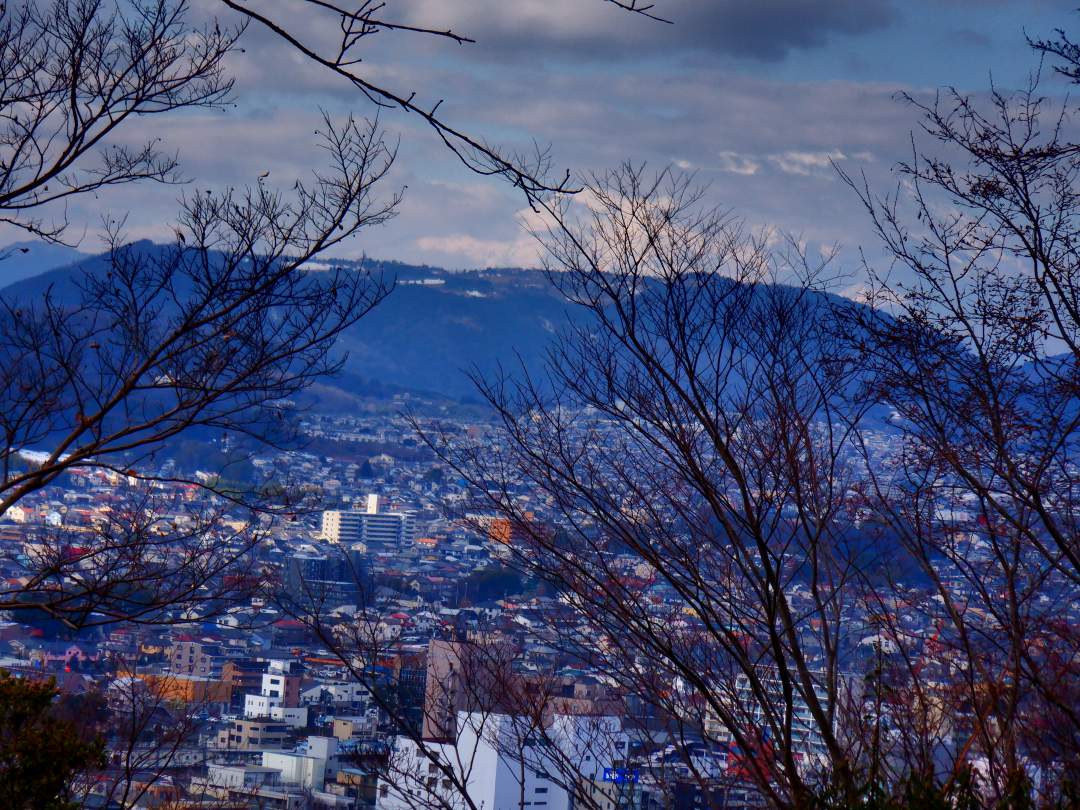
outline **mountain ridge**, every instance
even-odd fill
[[[559,329],[589,316],[563,298],[539,269],[508,268],[456,271],[392,261],[321,259],[307,263],[308,272],[322,272],[334,267],[363,269],[395,281],[393,293],[339,337],[338,345],[345,359],[340,375],[323,382],[305,397],[306,403],[344,411],[355,398],[412,392],[431,398],[443,398],[466,403],[480,400],[469,372],[489,376],[503,369],[523,368],[537,379],[542,379],[545,355]],[[77,279],[86,274],[104,273],[108,267],[108,253],[53,268],[1,288],[0,297],[28,301],[49,291],[60,301],[77,296]],[[160,251],[166,248],[146,241],[132,244],[135,250]]]
[[[570,317],[570,305],[556,294],[539,270],[509,268],[457,271],[392,261],[326,259],[308,263],[308,272],[319,272],[334,267],[365,269],[395,282],[394,292],[339,338],[339,348],[347,355],[342,375],[326,383],[350,394],[389,391],[409,391],[457,400],[475,399],[475,390],[465,371],[475,367],[483,374],[520,361],[532,369],[538,366],[555,329]],[[56,301],[75,300],[78,294],[77,280],[85,274],[102,274],[108,269],[108,254],[101,254],[51,268],[0,288],[0,296],[10,300],[32,301],[49,290]],[[132,244],[135,250],[160,250],[165,248],[146,241]]]

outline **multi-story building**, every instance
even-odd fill
[[[302,678],[302,668],[298,662],[282,660],[271,660],[268,665],[268,671],[262,675],[261,694],[278,699],[281,705],[287,707],[295,707],[300,705],[300,690]]]
[[[825,760],[827,751],[821,730],[817,725],[805,699],[796,692],[787,699],[780,678],[768,667],[759,674],[759,686],[763,687],[774,714],[780,706],[785,714],[790,711],[792,744],[800,756],[802,766],[809,770]],[[747,677],[739,673],[734,683],[732,704],[738,707],[734,713],[745,733],[751,736],[760,735],[765,741],[769,732],[768,714],[758,698]],[[708,739],[723,746],[734,746],[735,742],[733,734],[714,712],[708,711],[703,724]],[[824,704],[827,698],[823,685],[815,685],[815,693],[818,700]],[[790,709],[784,705],[789,698],[791,702]]]
[[[270,750],[278,750],[286,748],[291,738],[291,730],[289,725],[283,721],[243,719],[229,721],[229,725],[218,733],[217,744],[218,749],[249,751]]]
[[[271,718],[287,721],[291,725],[306,725],[307,712],[306,708],[300,708],[300,691],[302,676],[297,662],[278,660],[272,660],[267,664],[268,670],[262,675],[261,688],[257,694],[247,694],[244,700],[244,716],[249,719],[262,718]]]
[[[306,790],[322,790],[328,770],[336,770],[337,741],[334,737],[312,736],[291,751],[263,752],[262,757],[262,766],[280,771],[282,784],[296,785]]]
[[[344,548],[339,546],[306,544],[297,548],[285,562],[284,581],[285,592],[303,606],[318,605],[325,608],[343,604],[369,604],[373,595],[373,586],[365,548],[362,544],[356,543],[354,548]]]
[[[280,784],[281,772],[277,769],[247,764],[212,763],[208,765],[208,775],[202,782],[208,787],[226,791],[236,791],[251,795],[258,787]]]
[[[422,735],[425,740],[448,741],[454,738],[458,711],[466,707],[464,700],[466,690],[463,681],[468,675],[469,645],[443,640],[432,640],[428,648],[427,654]]]
[[[216,678],[222,675],[223,667],[226,662],[226,657],[218,645],[206,642],[182,639],[173,643],[169,651],[169,669],[171,673],[178,675],[191,675]]]
[[[456,722],[457,734],[453,741],[426,744],[427,754],[410,738],[398,737],[392,757],[396,767],[393,780],[379,782],[377,807],[392,810],[421,806],[461,806],[456,783],[464,785],[471,806],[499,809],[526,805],[537,810],[571,810],[574,796],[565,786],[597,782],[617,764],[624,764],[629,744],[618,718],[556,715],[542,734],[525,718],[482,712],[459,712]],[[449,778],[447,768],[455,775]]]
[[[377,729],[378,712],[374,711],[364,716],[336,716],[333,721],[333,736],[341,742],[352,740],[374,737]]]
[[[415,515],[412,511],[394,512],[380,511],[378,497],[370,496],[365,510],[334,510],[324,511],[322,517],[322,537],[336,543],[362,543],[371,552],[398,551],[409,547],[415,542]]]
[[[348,712],[353,713],[366,711],[370,707],[371,698],[369,690],[363,684],[356,682],[322,682],[306,690],[301,694],[302,702],[317,709],[321,707],[327,711],[334,713]]]
[[[269,666],[267,662],[250,659],[233,659],[226,662],[222,668],[222,681],[230,686],[232,699],[230,708],[235,711],[243,709],[246,695],[255,694],[261,691],[262,677],[266,672]]]

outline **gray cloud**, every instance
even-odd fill
[[[686,50],[767,61],[781,60],[792,50],[823,47],[835,35],[857,35],[881,29],[897,18],[891,0],[656,0],[654,12],[672,20],[672,25],[661,25],[637,15],[615,12],[610,4],[592,0],[419,0],[396,7],[411,23],[448,27],[478,39],[477,49],[499,58],[532,59],[558,53],[574,52],[578,57],[635,58]]]
[[[670,165],[697,172],[714,203],[731,207],[754,225],[775,225],[802,233],[811,239],[856,244],[864,239],[857,202],[840,187],[829,164],[829,157],[881,174],[903,151],[905,139],[914,122],[910,111],[892,99],[896,86],[835,82],[784,83],[730,75],[673,72],[613,79],[601,73],[575,76],[551,73],[532,76],[528,104],[513,90],[522,73],[485,78],[473,88],[472,98],[484,97],[484,107],[461,111],[479,131],[500,132],[512,146],[527,144],[530,136],[553,142],[555,166],[580,171],[605,170],[625,160],[646,161],[657,169]],[[399,164],[384,191],[409,185],[399,218],[346,244],[339,252],[461,267],[535,263],[535,246],[516,221],[523,203],[513,190],[493,180],[483,181],[455,165],[427,133],[398,115],[383,118],[403,138]],[[317,161],[310,110],[301,113],[294,107],[261,108],[174,118],[167,134],[169,146],[180,150],[186,171],[205,188],[251,183],[262,171],[271,170],[269,181],[286,189]],[[72,216],[96,226],[98,211],[129,212],[128,230],[131,237],[169,237],[178,189],[144,186],[127,188],[72,207]],[[662,100],[662,104],[641,104],[642,99]]]
[[[512,148],[526,148],[535,140],[553,145],[554,168],[584,171],[609,169],[628,159],[697,172],[714,203],[731,207],[754,225],[776,225],[817,241],[858,245],[872,242],[857,201],[837,181],[830,158],[868,172],[875,183],[888,184],[888,168],[908,151],[907,137],[916,124],[914,112],[893,98],[898,89],[913,89],[899,74],[893,82],[858,81],[859,72],[837,68],[844,80],[793,80],[790,70],[748,70],[765,60],[798,59],[795,50],[834,47],[838,64],[851,55],[829,42],[885,28],[896,16],[887,0],[815,2],[808,0],[657,0],[657,10],[676,18],[676,26],[663,26],[620,12],[601,0],[393,0],[387,12],[405,20],[450,25],[481,40],[477,45],[459,47],[402,34],[375,37],[361,69],[406,94],[416,89],[427,104],[446,98],[441,110],[450,122]],[[354,89],[302,59],[264,32],[253,29],[233,63],[242,105],[223,114],[179,116],[143,122],[170,147],[180,149],[186,172],[208,188],[249,183],[265,170],[285,190],[319,159],[312,140],[320,102],[335,114],[375,112]],[[398,219],[342,247],[341,255],[367,255],[460,267],[529,262],[535,247],[516,222],[523,201],[499,180],[477,178],[461,168],[422,124],[397,110],[385,110],[381,122],[403,139],[399,165],[387,182],[387,193],[403,184],[409,187]],[[74,203],[70,215],[95,230],[102,210],[128,213],[131,236],[168,237],[178,189],[139,185]],[[951,22],[927,30],[926,42],[957,27]],[[216,0],[198,0],[202,7],[213,7]]]

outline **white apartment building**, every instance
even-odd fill
[[[337,764],[335,759],[337,740],[331,737],[311,736],[293,751],[267,751],[262,754],[262,768],[277,770],[280,774],[279,780],[282,785],[297,786],[306,790],[322,790],[329,772],[336,770]]]
[[[589,790],[600,779],[604,769],[625,760],[628,743],[618,718],[556,716],[544,734],[529,734],[523,720],[506,715],[460,712],[457,718],[457,736],[455,742],[426,744],[455,775],[456,780],[464,784],[470,802],[487,810],[518,810],[524,804],[536,810],[571,810],[575,789]],[[376,806],[382,810],[403,810],[419,806],[464,807],[468,806],[450,778],[408,738],[398,737],[392,757],[394,778],[379,781]]]
[[[805,700],[797,693],[792,696],[792,736],[795,749],[802,757],[802,765],[809,770],[827,759],[827,750],[820,729],[817,725]],[[740,673],[736,678],[734,695],[741,724],[763,734],[768,727],[766,711],[757,699],[746,676]],[[704,720],[704,729],[709,739],[722,745],[734,745],[734,737],[729,730],[711,710]],[[783,690],[779,678],[766,669],[760,676],[771,702],[777,707],[783,705]],[[815,691],[818,700],[824,704],[828,697],[823,686],[817,685]]]
[[[282,705],[282,697],[260,694],[249,694],[245,696],[244,717],[248,719],[267,718],[280,721],[292,728],[301,728],[306,726],[308,722],[308,707],[286,707]]]
[[[268,671],[261,676],[260,693],[245,695],[244,717],[248,719],[268,718],[284,722],[291,727],[302,727],[307,725],[308,707],[286,706],[289,702],[296,703],[299,697],[299,676],[291,673],[291,662],[278,660],[269,661]]]
[[[362,543],[372,552],[398,550],[410,547],[414,542],[416,533],[414,511],[388,512],[380,511],[379,496],[368,496],[366,508],[362,510],[325,510],[322,515],[321,534],[327,540],[338,543]]]

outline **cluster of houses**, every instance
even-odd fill
[[[318,483],[326,512],[266,527],[251,554],[266,586],[197,616],[178,609],[151,623],[96,623],[78,632],[34,610],[10,611],[0,626],[0,668],[27,678],[53,677],[64,694],[99,694],[117,717],[151,716],[136,740],[125,738],[123,722],[106,728],[113,760],[91,792],[108,808],[117,779],[142,779],[139,806],[215,807],[295,810],[466,806],[539,810],[758,807],[762,800],[741,777],[736,756],[706,716],[692,729],[635,702],[566,649],[566,637],[588,644],[588,630],[557,595],[509,570],[505,557],[514,539],[507,523],[483,514],[461,523],[448,519],[447,506],[466,503],[466,488],[419,444],[405,419],[382,410],[347,416],[310,415],[303,426],[312,444],[307,450],[251,459],[254,475],[269,478],[286,471],[291,479]],[[14,592],[29,582],[41,537],[60,538],[77,552],[79,539],[123,503],[130,482],[110,471],[75,470],[64,485],[28,497],[6,512],[0,525],[0,575]],[[615,575],[674,630],[694,631],[696,619],[653,568],[628,555],[611,563]],[[870,656],[890,652],[867,615],[846,614],[854,652]],[[201,506],[205,493],[193,483],[162,485],[177,524]],[[914,610],[895,605],[912,637],[932,635],[933,604]],[[795,583],[789,596],[795,610],[813,610],[812,596]],[[492,429],[483,423],[458,428],[471,439],[483,442]],[[822,745],[809,726],[804,733],[805,754],[812,758]],[[544,520],[544,504],[522,493],[522,503]],[[138,768],[116,760],[124,752],[139,751]]]

